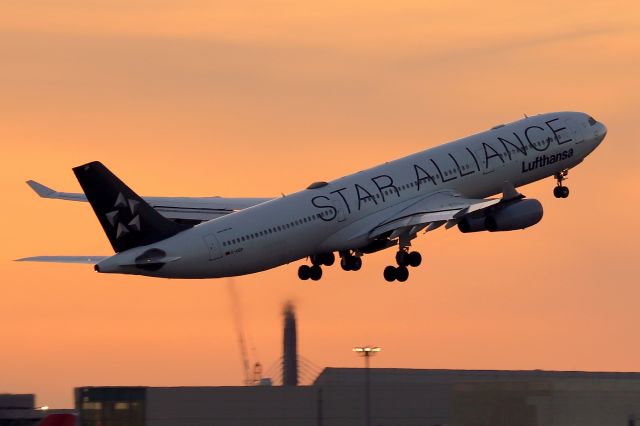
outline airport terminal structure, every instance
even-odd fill
[[[99,386],[79,386],[74,392],[75,406],[74,411],[76,426],[604,426],[640,426],[640,373],[557,371],[528,370],[524,371],[369,368],[369,358],[365,358],[365,368],[326,368],[320,372],[301,369],[309,363],[297,353],[297,329],[295,315],[291,307],[284,311],[283,357],[275,364],[281,369],[270,377],[261,377],[261,368],[255,370],[252,378],[245,358],[245,386],[191,387]],[[36,407],[34,395],[0,395],[0,426],[37,426],[48,412],[69,413],[69,410],[54,410]],[[362,350],[375,348],[355,348],[363,356]]]
[[[378,426],[600,426],[640,426],[640,373],[609,373],[529,371],[370,369],[371,425]],[[171,387],[82,387],[76,389],[76,406],[81,426],[317,426],[365,426],[365,369],[326,368],[311,386]]]

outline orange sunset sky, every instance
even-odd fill
[[[286,299],[294,301],[299,311],[299,352],[319,366],[361,366],[350,347],[363,343],[382,346],[374,367],[640,371],[640,262],[638,257],[640,193],[640,6],[634,1],[449,2],[445,1],[154,1],[5,0],[0,3],[0,113],[2,225],[0,252],[0,392],[37,393],[38,405],[72,406],[72,387],[87,385],[238,385],[243,378],[226,279],[193,281],[95,274],[90,266],[16,263],[11,259],[40,254],[111,254],[110,246],[88,204],[38,199],[23,182],[33,178],[60,190],[80,191],[70,168],[92,160],[101,160],[141,195],[272,196],[294,192],[317,180],[329,180],[530,114],[564,110],[586,111],[607,125],[609,133],[603,144],[569,176],[570,199],[554,199],[552,178],[523,188],[522,192],[543,202],[546,215],[539,225],[521,232],[463,235],[455,229],[422,235],[414,245],[425,259],[406,284],[387,284],[381,276],[384,266],[393,262],[393,249],[365,257],[359,274],[329,267],[320,283],[298,281],[295,264],[234,280],[243,303],[246,330],[254,347],[251,355],[269,368],[281,353],[281,308]]]

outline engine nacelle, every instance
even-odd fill
[[[460,231],[466,233],[470,232],[487,231],[493,232],[517,230],[526,228],[536,224],[543,218],[543,209],[542,205],[538,200],[532,199],[522,199],[493,209],[483,216],[473,217],[465,217],[458,225]]]
[[[469,233],[473,232],[486,231],[485,222],[486,217],[484,216],[475,217],[465,216],[458,224],[459,230],[464,233]]]
[[[491,232],[502,231],[507,231],[523,229],[537,224],[543,218],[543,208],[541,203],[535,199],[524,199],[507,205],[490,213],[485,220],[485,226],[487,230]]]

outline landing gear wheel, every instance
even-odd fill
[[[331,252],[329,253],[324,253],[316,255],[311,256],[310,260],[313,265],[317,265],[321,266],[323,265],[327,266],[331,266],[334,264],[335,260],[335,255]]]
[[[340,264],[342,269],[345,271],[350,271],[352,270],[351,267],[350,257],[343,257],[341,260]]]
[[[357,271],[361,269],[362,265],[362,261],[360,257],[352,257],[350,263],[351,263],[350,268],[351,271]]]
[[[556,198],[567,198],[569,195],[569,188],[565,186],[556,186],[554,189],[553,193]]]
[[[565,187],[557,186],[556,186],[553,191],[553,196],[554,194],[555,198],[562,198],[562,188],[564,188]]]
[[[404,282],[408,279],[409,275],[409,273],[408,268],[404,266],[399,266],[401,267],[396,268],[396,279],[400,282]]]
[[[409,266],[413,267],[417,267],[421,264],[422,260],[421,254],[418,252],[415,251],[411,252],[407,255],[408,259],[407,258]]]
[[[399,266],[406,266],[409,264],[408,261],[408,254],[405,250],[401,250],[397,252],[396,257],[396,261]]]
[[[336,255],[332,253],[327,253],[324,257],[324,266],[331,266],[335,263],[336,259]]]
[[[384,269],[384,273],[383,273],[385,280],[389,282],[393,282],[396,278],[396,267],[392,266],[388,266]]]
[[[362,266],[362,262],[361,258],[356,256],[350,255],[344,255],[340,262],[342,269],[346,271],[356,271],[360,270]]]
[[[298,270],[298,275],[299,279],[303,280],[307,280],[310,278],[311,272],[311,267],[307,265],[301,265]]]
[[[309,277],[311,280],[316,281],[320,280],[322,276],[322,272],[323,272],[321,267],[317,265],[315,265],[308,268],[310,272]]]

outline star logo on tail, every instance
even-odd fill
[[[109,223],[114,229],[116,233],[116,240],[127,234],[139,232],[141,231],[141,221],[138,212],[140,201],[126,198],[121,192],[118,195],[114,204],[114,210],[111,211],[105,214],[105,217]]]

